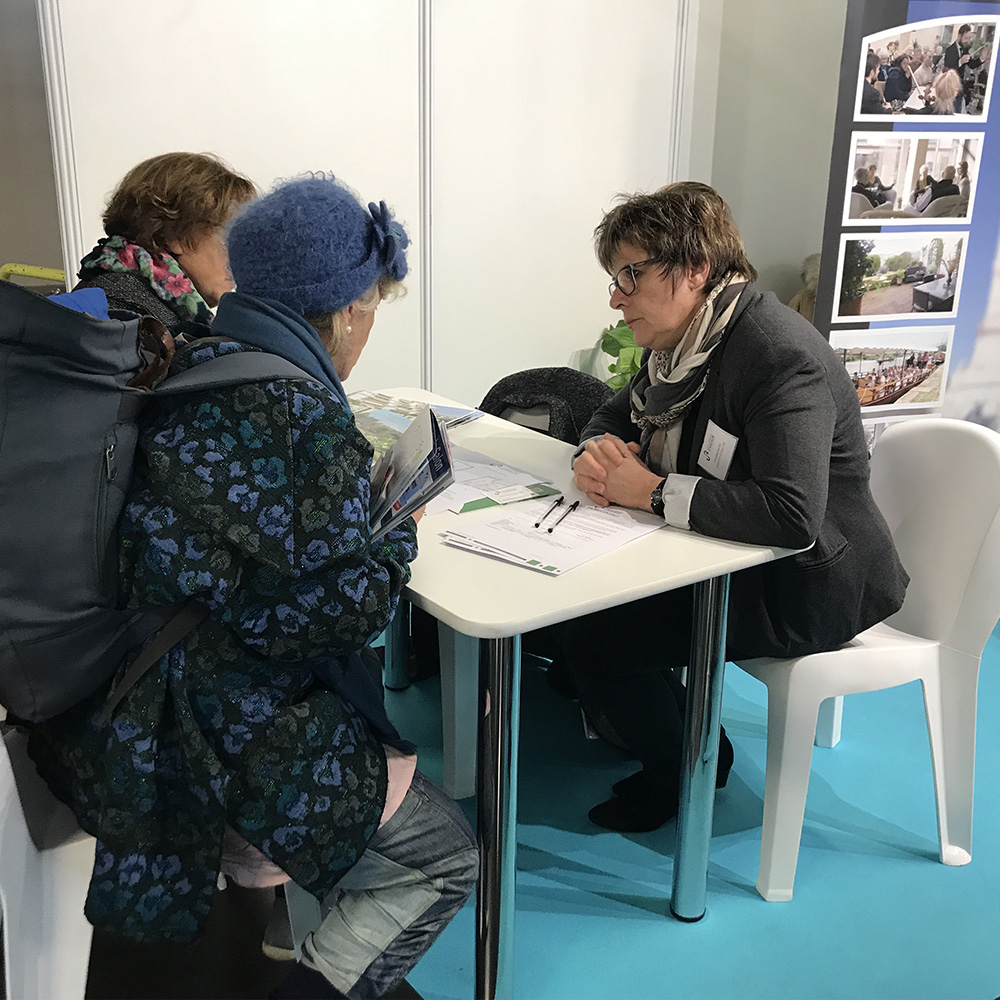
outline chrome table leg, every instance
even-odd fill
[[[729,575],[695,584],[691,657],[687,677],[687,695],[683,739],[679,809],[671,902],[671,912],[679,919],[691,922],[700,920],[705,914],[708,859],[712,829],[724,672]]]
[[[480,730],[478,764],[478,838],[480,850],[480,876],[477,891],[476,1000],[510,1000],[513,996],[513,941],[515,902],[518,738],[520,679],[520,636],[480,640]]]

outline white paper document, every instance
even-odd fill
[[[616,507],[601,508],[583,499],[576,508],[567,501],[554,508],[552,499],[539,499],[505,507],[459,530],[441,532],[441,537],[448,544],[510,562],[552,575],[559,575],[664,526],[663,520],[652,514]]]
[[[496,461],[482,454],[457,446],[452,446],[451,452],[454,470],[455,482],[428,507],[428,513],[450,510],[458,513],[511,503],[535,497],[554,496],[559,491],[547,481],[540,481],[537,475]]]

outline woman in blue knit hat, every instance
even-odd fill
[[[174,396],[149,409],[141,429],[134,478],[120,527],[121,583],[130,605],[171,605],[193,598],[206,606],[209,616],[126,694],[109,725],[98,719],[107,690],[33,731],[31,749],[40,771],[99,843],[86,911],[92,923],[135,940],[188,940],[204,926],[220,870],[244,885],[276,885],[290,878],[323,903],[324,920],[304,941],[301,961],[273,996],[379,998],[395,988],[469,896],[477,875],[478,855],[472,832],[456,805],[417,771],[414,751],[386,718],[380,691],[360,655],[390,621],[416,552],[416,526],[412,518],[373,542],[368,523],[371,447],[356,427],[342,385],[369,337],[378,303],[397,292],[406,273],[407,236],[383,203],[366,208],[337,180],[321,175],[287,182],[249,206],[229,228],[229,256],[238,291],[222,295],[210,337],[196,339],[175,355],[172,374],[224,355],[262,350],[284,357],[308,375]]]

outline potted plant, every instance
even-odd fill
[[[635,344],[633,335],[623,318],[615,324],[606,328],[601,334],[601,350],[615,359],[614,363],[608,366],[608,371],[612,373],[611,377],[605,380],[607,385],[616,391],[624,387],[639,370],[641,362],[642,349]]]

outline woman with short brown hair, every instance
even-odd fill
[[[643,352],[641,368],[628,385],[597,410],[584,432],[574,466],[576,486],[599,506],[614,505],[652,512],[673,528],[734,541],[803,550],[796,555],[732,575],[728,611],[727,658],[786,657],[835,648],[899,609],[908,579],[868,487],[868,457],[856,391],[839,358],[813,326],[752,284],[755,275],[725,201],[708,185],[686,181],[627,198],[606,214],[596,231],[597,256],[611,277],[609,306],[620,311]],[[561,649],[587,713],[607,722],[643,768],[613,786],[614,797],[590,810],[591,821],[606,829],[637,832],[661,826],[677,812],[685,690],[671,670],[687,664],[692,632],[692,587],[687,587],[598,612],[567,624]],[[722,734],[716,784],[724,786],[733,760],[733,746]]]
[[[209,323],[220,296],[234,287],[229,271],[222,231],[236,209],[256,195],[254,183],[211,154],[172,152],[149,158],[131,169],[112,192],[102,218],[107,236],[80,262],[80,287],[100,287],[107,293],[109,308],[153,316],[169,326],[183,319]]]

